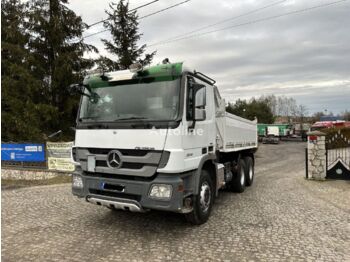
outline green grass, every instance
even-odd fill
[[[49,179],[37,180],[23,180],[5,179],[1,179],[1,189],[13,189],[25,187],[39,186],[44,185],[49,185],[67,183],[71,183],[71,176],[65,175],[60,175]]]

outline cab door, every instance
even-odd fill
[[[185,89],[185,101],[184,128],[183,143],[185,167],[188,171],[189,170],[198,168],[201,159],[208,154],[215,152],[215,127],[214,98],[213,87],[205,82],[191,75],[188,75],[186,80]],[[204,119],[199,120],[195,120],[195,110],[192,109],[196,104],[196,100],[203,95],[205,102],[203,107],[197,108],[197,111],[204,109],[205,115]],[[197,97],[193,97],[192,89],[199,85],[204,85],[203,89],[197,92]]]

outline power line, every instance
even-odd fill
[[[185,1],[178,3],[163,9],[157,11],[141,17],[138,19],[143,19],[154,15],[167,10],[178,6],[190,1],[192,0],[185,0]]]
[[[263,18],[243,23],[230,26],[218,29],[197,34],[194,34],[187,36],[167,41],[164,40],[150,45],[147,45],[147,47],[155,46],[168,44],[174,42],[176,42],[192,38],[209,34],[226,30],[234,28],[253,24],[270,20],[290,15],[295,14],[301,13],[312,10],[320,8],[325,7],[343,2],[347,1],[349,0],[339,0],[341,1],[336,1],[324,4],[314,6],[307,8],[297,10],[278,15]]]
[[[255,9],[243,14],[219,21],[213,24],[210,24],[193,30],[186,33],[171,37],[160,42],[155,43],[157,44],[161,44],[159,43],[165,42],[176,39],[180,37],[185,37],[183,36],[189,35],[196,32],[201,31],[208,28],[213,27],[217,25],[225,23],[229,21],[235,20],[242,17],[249,15],[268,8],[282,3],[287,1],[288,0],[284,0],[276,2],[275,2],[265,6]]]
[[[154,12],[141,17],[138,19],[140,20],[154,15],[165,11],[178,6],[190,1],[192,0],[185,0],[185,1],[178,3],[168,7]],[[102,30],[95,33],[90,34],[86,36],[83,36],[82,39],[86,39],[86,38],[105,32],[110,30],[108,29],[104,29],[106,30]],[[106,19],[104,20],[109,20],[107,19]]]
[[[160,0],[155,0],[153,1],[152,1],[148,3],[141,5],[135,8],[129,10],[129,12],[132,12],[144,7],[159,1]]]
[[[90,34],[86,36],[82,37],[82,40],[93,36],[99,34],[103,33],[104,32],[109,31],[109,29],[104,29],[106,30],[99,31],[95,33]]]
[[[147,3],[139,6],[128,11],[128,13],[132,12],[144,7],[152,4],[159,1],[160,0],[154,0],[152,1]],[[108,18],[101,20],[96,22],[92,24],[87,26],[89,28],[96,25],[104,22],[110,19]]]

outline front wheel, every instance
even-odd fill
[[[209,218],[215,195],[214,191],[214,187],[208,171],[203,169],[200,176],[198,195],[193,196],[193,210],[190,214],[185,214],[187,221],[193,224],[198,225],[205,223]]]

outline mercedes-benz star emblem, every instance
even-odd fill
[[[121,153],[120,152],[116,150],[113,150],[109,152],[107,156],[107,165],[111,168],[120,168],[122,164],[121,155]]]

